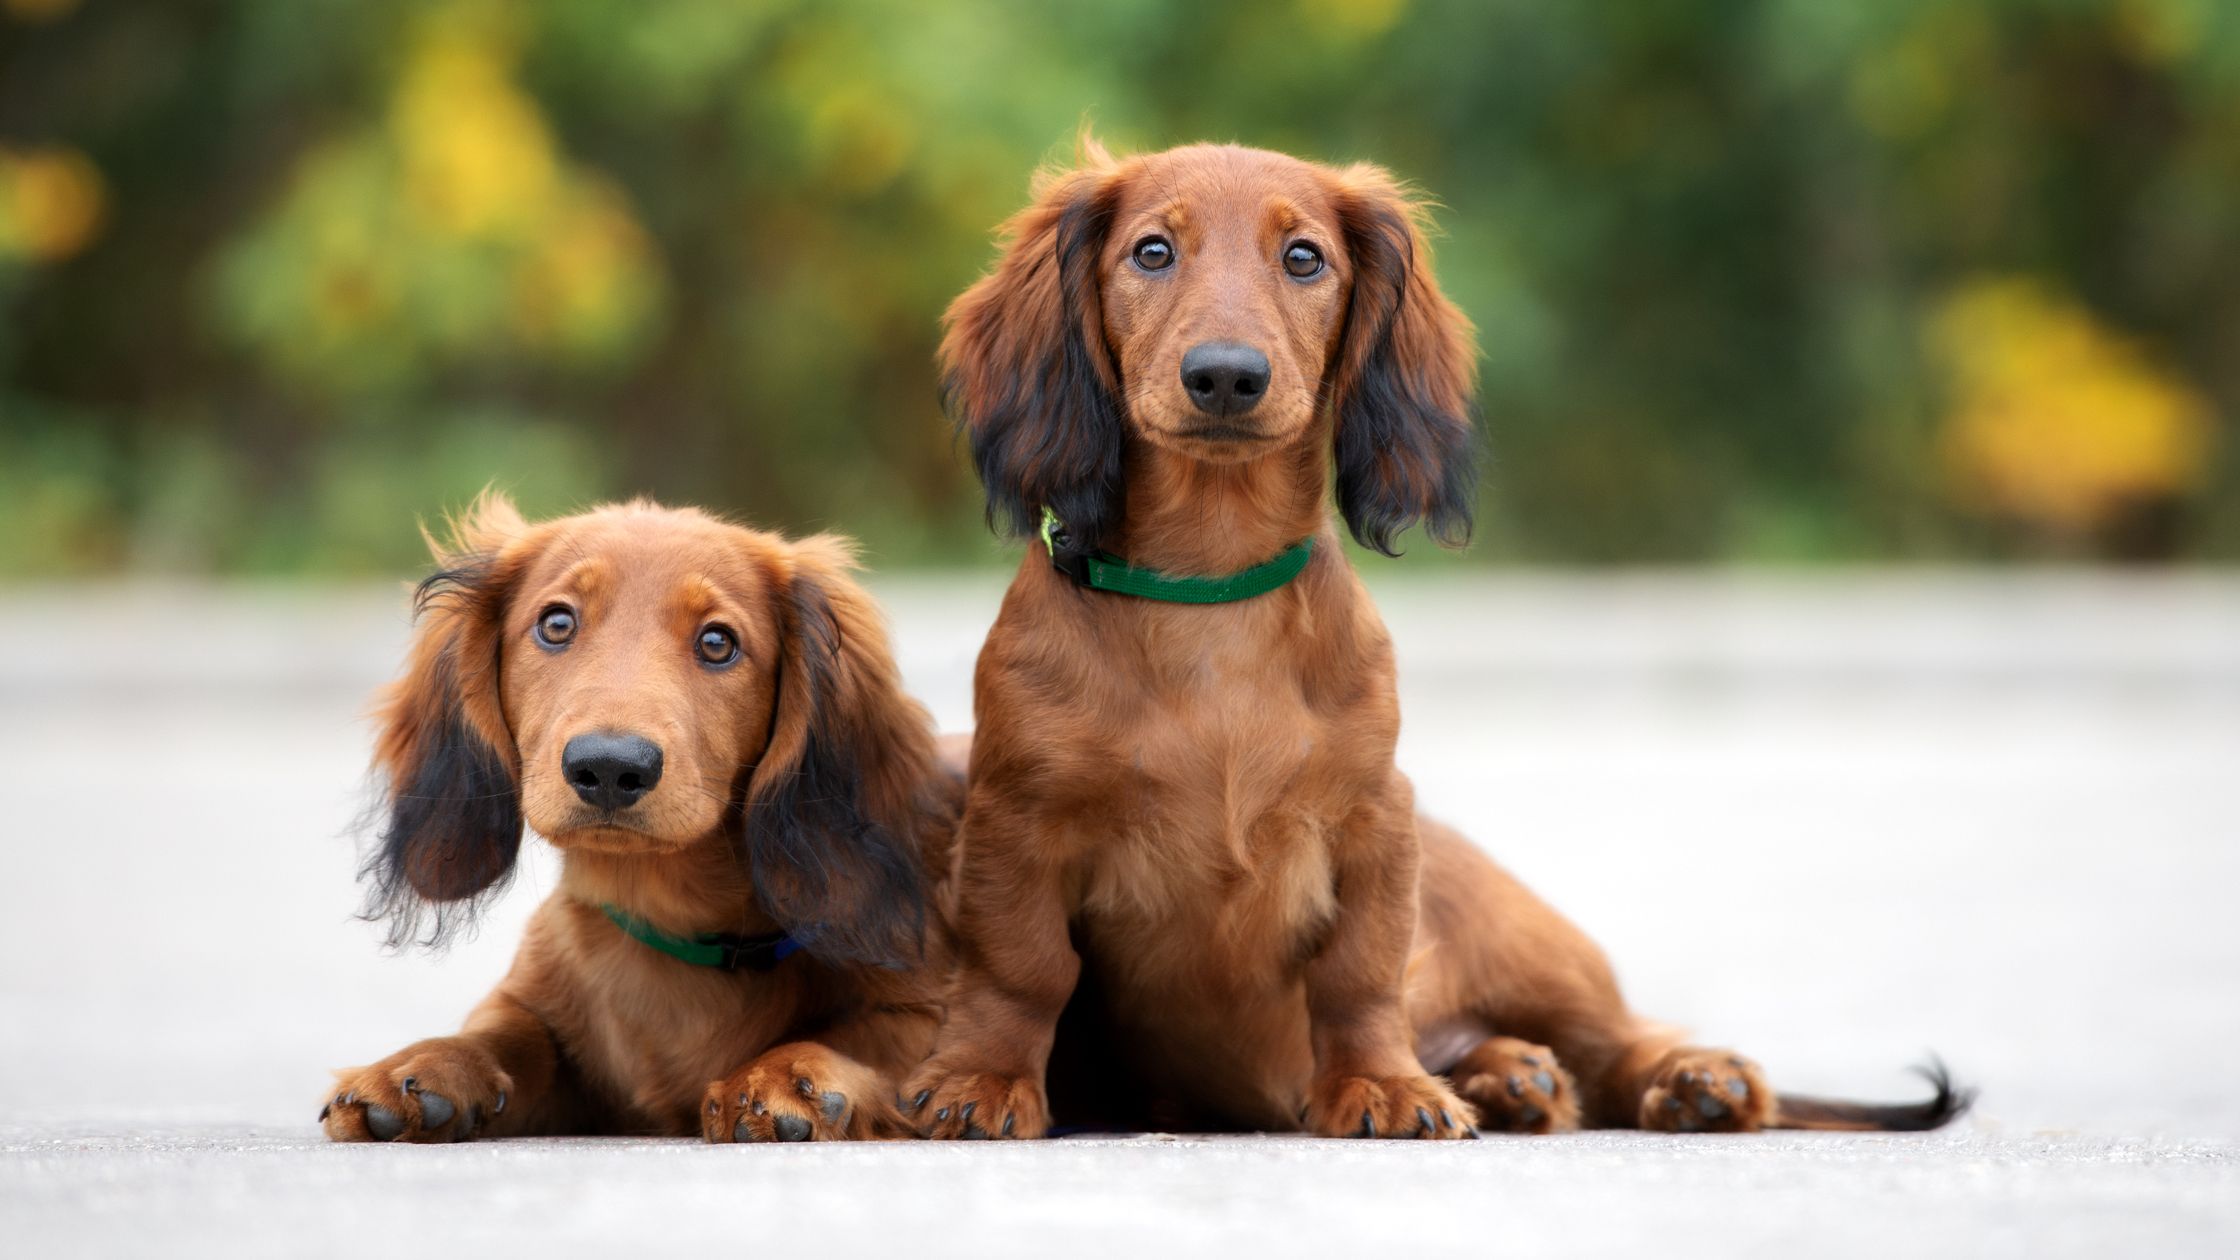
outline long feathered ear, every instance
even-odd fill
[[[1039,528],[1045,506],[1061,517],[1076,548],[1093,549],[1120,505],[1125,431],[1117,397],[1120,386],[1102,331],[1099,264],[1120,189],[1109,155],[1087,140],[1083,168],[1038,179],[1036,201],[1004,225],[1006,249],[994,272],[973,285],[947,310],[941,352],[944,407],[968,436],[987,499],[987,522],[1000,534],[1031,537]]]
[[[504,719],[498,691],[500,634],[515,564],[503,557],[504,544],[526,530],[511,503],[488,493],[453,525],[451,543],[429,542],[439,567],[416,591],[417,624],[405,671],[378,701],[376,768],[382,784],[377,839],[359,874],[368,887],[364,918],[388,921],[388,943],[441,945],[473,918],[481,896],[502,884],[514,868],[523,827],[518,791],[518,755]]]
[[[1335,453],[1339,507],[1357,542],[1391,556],[1397,536],[1421,520],[1434,540],[1451,547],[1465,544],[1471,532],[1476,471],[1475,409],[1476,357],[1472,328],[1465,316],[1442,295],[1433,278],[1422,226],[1423,209],[1383,170],[1361,164],[1335,174],[1334,195],[1353,272],[1351,297],[1332,389],[1336,412]]]
[[[786,629],[771,735],[747,788],[746,851],[757,897],[764,909],[813,953],[825,960],[899,966],[921,957],[927,895],[923,843],[933,812],[934,741],[928,712],[902,692],[876,605],[848,574],[853,562],[845,542],[820,536],[795,545],[791,573],[778,586]]]

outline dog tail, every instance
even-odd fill
[[[1977,1090],[1956,1083],[1946,1065],[1933,1054],[1927,1063],[1911,1069],[1933,1086],[1935,1096],[1919,1102],[1890,1104],[1857,1102],[1778,1094],[1777,1115],[1768,1127],[1798,1130],[1912,1132],[1939,1129],[1965,1114],[1975,1103]]]

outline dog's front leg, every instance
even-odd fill
[[[708,1143],[866,1140],[913,1136],[892,1103],[895,1078],[819,1040],[800,1040],[776,1046],[707,1088],[702,1105],[702,1136]]]
[[[917,1136],[915,1126],[902,1117],[895,1102],[900,1079],[927,1056],[940,1021],[940,983],[946,959],[936,957],[905,973],[877,973],[864,977],[863,1003],[854,1013],[806,1038],[775,1046],[707,1088],[701,1107],[701,1136],[710,1142],[878,1140]]]
[[[1443,1083],[1425,1072],[1417,1059],[1403,1001],[1404,974],[1415,928],[1419,851],[1410,786],[1395,773],[1393,785],[1349,820],[1337,842],[1334,870],[1338,906],[1328,939],[1307,967],[1306,982],[1314,1066],[1301,1124],[1310,1132],[1331,1137],[1456,1138],[1473,1136],[1474,1112]]]
[[[543,1020],[502,988],[478,1005],[459,1034],[419,1041],[371,1065],[337,1072],[336,1089],[319,1114],[325,1133],[335,1141],[399,1141],[433,1143],[549,1131],[557,1103],[558,1053],[554,1036]]]
[[[961,859],[957,920],[958,963],[946,1017],[931,1058],[913,1074],[900,1095],[904,1111],[926,1136],[937,1138],[1036,1138],[1050,1127],[1044,1077],[1058,1019],[1077,982],[1081,963],[1069,940],[1070,903],[1058,857],[1041,841],[1046,833],[1031,816],[1009,808],[994,793],[973,793],[960,828]]]

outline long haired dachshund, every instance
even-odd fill
[[[938,765],[928,715],[900,692],[881,623],[839,539],[787,540],[641,502],[530,526],[503,499],[485,498],[435,550],[440,571],[420,585],[418,626],[404,673],[379,702],[377,766],[386,788],[378,840],[367,867],[371,916],[389,919],[392,943],[448,936],[512,871],[525,824],[562,853],[560,886],[533,915],[510,972],[454,1035],[417,1042],[370,1066],[342,1071],[320,1118],[333,1140],[453,1141],[482,1136],[573,1133],[700,1134],[713,1141],[906,1136],[893,1104],[896,1078],[923,1058],[939,1020],[939,934],[925,930],[947,857],[962,782]]]
[[[1410,783],[1393,766],[1399,721],[1390,638],[1339,545],[1329,499],[1361,545],[1388,554],[1411,525],[1456,544],[1471,526],[1475,354],[1468,324],[1434,283],[1419,204],[1376,167],[1333,169],[1242,147],[1194,146],[1117,162],[1089,141],[1080,168],[1045,175],[997,267],[951,306],[942,352],[948,406],[968,436],[998,528],[1043,537],[1019,569],[979,660],[967,803],[958,834],[957,980],[934,1054],[905,1088],[905,1109],[930,1136],[1040,1136],[1051,1122],[1045,1079],[1056,1026],[1079,988],[1140,1088],[1145,1115],[1175,1127],[1291,1129],[1332,1136],[1460,1138],[1483,1126],[1536,1133],[1588,1125],[1721,1132],[1769,1126],[1912,1129],[1943,1124],[1965,1104],[1938,1070],[1934,1100],[1896,1107],[1777,1098],[1755,1064],[1729,1051],[1700,1048],[1630,1014],[1596,946],[1452,830],[1416,818]],[[1251,598],[1192,606],[1088,587],[1089,559],[1173,575],[1226,576],[1292,553],[1312,545],[1295,579]]]

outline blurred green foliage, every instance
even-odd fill
[[[495,480],[538,512],[637,491],[719,507],[774,526],[856,532],[880,563],[991,557],[974,485],[936,406],[932,361],[939,311],[991,260],[990,233],[1086,119],[1118,150],[1213,138],[1389,166],[1439,199],[1441,278],[1482,330],[1490,462],[1475,556],[1535,562],[1994,558],[2039,555],[2240,558],[2240,96],[2240,6],[2217,0],[1655,0],[1606,5],[1514,0],[1018,0],[465,0],[0,0],[0,537],[0,572],[401,570],[419,562],[413,526]]]

